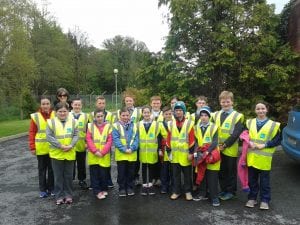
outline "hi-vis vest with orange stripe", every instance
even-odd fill
[[[247,120],[246,125],[249,131],[250,141],[251,141],[255,144],[265,144],[269,141],[273,139],[279,130],[280,126],[280,123],[272,121],[273,120],[268,120],[258,132],[257,131],[256,119],[249,119],[251,120]],[[271,170],[272,158],[273,154],[275,151],[275,147],[271,147],[273,148],[265,148],[260,150],[258,149],[248,149],[247,158],[247,163],[248,167],[252,166],[253,167],[262,170]]]
[[[121,151],[116,147],[115,150],[115,160],[118,161],[123,161],[121,160],[130,161],[137,161],[137,151],[135,151],[129,154]],[[120,136],[120,140],[123,146],[127,146],[127,141],[125,135],[124,127],[118,122],[117,122],[112,126],[119,132]],[[133,133],[132,138],[130,141],[129,145],[133,145],[132,144],[137,133],[137,128],[136,123],[133,123]]]
[[[219,144],[224,143],[224,141],[228,139],[232,134],[235,126],[238,121],[239,121],[243,122],[244,118],[243,114],[239,113],[236,111],[231,112],[226,118],[223,123],[222,125],[221,122],[221,115],[222,111],[219,111],[212,114],[212,119],[217,126],[219,127],[218,134]],[[234,144],[229,147],[227,147],[221,152],[225,155],[232,157],[237,157],[238,155],[238,139],[237,139]]]
[[[212,142],[213,137],[218,130],[218,127],[214,124],[210,122],[203,136],[202,133],[200,126],[200,119],[197,124],[194,129],[195,129],[195,137],[197,140],[199,148],[206,144],[211,144]],[[207,164],[207,169],[212,170],[220,170],[220,161],[217,162],[213,164]]]
[[[142,120],[137,125],[139,133],[139,148],[140,146],[139,153],[139,159],[141,163],[146,163],[153,164],[157,162],[158,160],[158,154],[157,149],[158,151],[158,146],[157,137],[160,132],[160,123],[156,121],[152,122],[148,131],[147,133],[146,131]]]
[[[85,143],[86,133],[86,128],[88,121],[88,115],[85,113],[81,113],[81,114],[78,120],[76,120],[78,125],[78,131],[79,137],[78,141],[74,147],[76,152],[84,152],[86,148],[85,146],[86,142]],[[70,114],[72,114],[71,112]]]
[[[98,151],[99,149],[100,153],[107,141],[109,134],[111,134],[112,130],[112,126],[108,123],[105,125],[101,134],[100,133],[95,123],[89,123],[88,125],[88,129],[92,136],[93,143],[94,143]],[[110,152],[108,153],[103,157],[99,157],[95,155],[89,151],[88,154],[88,165],[99,165],[103,167],[110,167],[111,163],[110,156]]]
[[[73,116],[68,116],[64,126],[63,125],[60,120],[56,117],[52,119],[48,119],[47,122],[48,127],[52,130],[55,136],[55,137],[58,141],[60,143],[63,145],[70,145],[72,141],[72,139],[74,135],[74,130],[77,129],[77,125],[76,120],[71,117]],[[49,154],[51,158],[59,160],[75,160],[76,156],[75,148],[73,148],[65,153],[62,149],[56,148],[54,146],[50,145],[50,149]]]
[[[37,113],[33,113],[30,115],[32,120],[33,120],[37,127],[37,132],[35,136],[35,141],[36,155],[44,155],[49,154],[49,144],[46,139],[46,132],[47,122],[44,118],[40,112],[35,112]],[[52,111],[50,117],[50,119],[54,118],[55,114],[54,115],[54,111]]]
[[[176,121],[170,121],[168,124],[168,128],[171,133],[171,141],[170,146],[172,153],[172,159],[171,163],[178,163],[182,166],[187,166],[191,165],[191,163],[188,159],[189,149],[189,134],[194,125],[193,121],[185,119],[184,123],[179,133],[179,131],[176,125]]]

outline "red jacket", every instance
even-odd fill
[[[38,130],[37,126],[32,118],[30,122],[29,135],[29,147],[30,151],[35,151],[35,137]],[[51,108],[49,112],[49,113],[42,112],[40,108],[38,111],[38,113],[39,111],[45,120],[46,122],[48,118],[49,120],[50,118],[50,116],[52,112]]]

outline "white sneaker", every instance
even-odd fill
[[[105,196],[109,195],[108,194],[108,192],[106,191],[102,191],[102,194]]]
[[[106,196],[101,192],[97,194],[97,198],[101,200],[106,198]]]
[[[269,204],[265,202],[261,202],[260,205],[260,209],[264,210],[268,210],[269,208]]]
[[[257,203],[257,201],[255,200],[248,200],[245,206],[250,208],[254,208],[254,207]]]

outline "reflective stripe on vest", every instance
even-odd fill
[[[192,163],[188,160],[189,146],[189,133],[192,128],[194,124],[191,120],[185,120],[181,129],[179,133],[179,131],[176,125],[176,121],[172,121],[167,125],[169,125],[169,129],[171,133],[171,147],[170,145],[172,152],[172,163],[178,163],[182,166],[187,166],[191,164]]]
[[[64,125],[63,125],[61,121],[56,117],[53,119],[47,121],[48,123],[49,128],[52,130],[57,141],[63,145],[70,145],[72,141],[72,139],[74,135],[74,131],[77,127],[76,121],[70,116],[68,116],[68,117]],[[51,145],[50,146],[50,151],[49,153],[50,157],[59,160],[75,160],[76,156],[75,149],[73,148],[70,150],[66,152]]]
[[[197,140],[199,146],[201,147],[205,144],[211,144],[212,142],[213,137],[218,130],[218,128],[215,124],[211,123],[210,124],[207,128],[203,136],[200,126],[200,121],[195,128],[195,137]],[[220,170],[220,161],[217,162],[213,164],[207,164],[207,169],[212,170],[216,170],[214,171]]]
[[[143,163],[148,163],[153,164],[157,162],[158,160],[158,155],[157,151],[158,147],[157,137],[159,133],[159,124],[157,121],[153,121],[150,126],[150,127],[147,133],[146,131],[143,123],[142,121],[137,124],[137,125],[139,136],[139,148],[140,146],[139,152],[139,156],[140,156],[139,160]]]
[[[89,132],[91,132],[93,142],[96,148],[100,150],[101,151],[104,147],[107,142],[107,139],[109,135],[112,131],[112,126],[108,123],[105,125],[101,134],[100,133],[95,123],[89,123],[88,126]],[[110,152],[108,153],[103,157],[99,157],[92,153],[93,152],[88,151],[88,165],[99,165],[103,167],[110,167],[111,163]]]
[[[273,139],[279,130],[280,124],[271,120],[267,121],[261,128],[257,133],[257,130],[256,119],[249,119],[251,120],[247,120],[246,125],[249,131],[250,141],[251,141],[255,144],[265,144],[269,141]],[[249,149],[247,155],[247,165],[262,170],[269,170],[271,169],[272,159],[273,154],[275,151],[275,147],[271,147],[273,148],[253,149]]]
[[[35,141],[36,155],[44,155],[49,154],[49,151],[50,147],[48,142],[46,138],[46,132],[47,122],[44,118],[40,112],[39,112],[31,114],[32,121],[33,120],[37,127],[37,132],[35,135]],[[54,118],[54,112],[51,112],[50,116],[50,120],[52,118]]]
[[[86,113],[82,113],[79,117],[80,118],[76,120],[78,125],[78,129],[79,135],[78,141],[74,147],[77,152],[84,152],[86,149],[86,144],[85,140],[86,136],[86,128],[88,121],[88,115]]]
[[[137,159],[137,151],[132,152],[131,154],[121,152],[116,146],[115,151],[115,160],[118,161],[126,160],[127,161],[136,161]],[[127,140],[125,136],[125,132],[123,127],[119,122],[115,122],[117,123],[114,123],[114,128],[119,132],[120,136],[120,140],[123,146],[125,146],[127,149]],[[137,132],[137,128],[136,123],[133,123],[133,129],[132,138],[129,143],[129,146],[133,144],[134,140],[134,138]]]
[[[235,125],[239,120],[243,120],[243,116],[242,114],[235,111],[231,112],[221,124],[221,111],[219,111],[214,114],[215,119],[214,117],[215,124],[219,127],[218,136],[219,144],[221,144],[225,142],[232,134],[234,130],[235,126]],[[232,157],[237,157],[238,155],[238,138],[230,147],[226,147],[222,152],[224,155]]]

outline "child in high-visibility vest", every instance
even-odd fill
[[[253,208],[257,203],[258,192],[260,194],[260,209],[265,210],[269,210],[269,203],[271,199],[270,176],[271,167],[272,161],[272,157],[275,151],[275,147],[279,145],[281,141],[280,128],[280,123],[273,121],[267,117],[268,107],[266,103],[261,101],[256,104],[255,108],[256,118],[250,119],[246,121],[246,125],[249,131],[250,142],[249,143],[249,147],[247,154],[248,178],[248,182],[250,190],[248,196],[248,200],[245,207]]]
[[[73,172],[74,164],[76,157],[75,148],[74,148],[78,140],[78,133],[77,124],[76,120],[69,116],[69,107],[67,103],[60,102],[55,105],[56,116],[55,118],[47,120],[47,125],[46,132],[47,140],[50,144],[50,149],[49,153],[52,160],[52,165],[54,176],[54,189],[55,193],[56,203],[58,205],[65,203],[70,204],[73,202],[73,193],[72,188]]]
[[[202,95],[200,96],[198,96],[195,103],[196,108],[196,112],[191,114],[191,118],[194,122],[196,125],[200,117],[200,113],[199,112],[201,108],[208,105],[207,99],[208,98]]]
[[[219,193],[219,198],[222,200],[228,200],[234,198],[236,194],[237,188],[237,167],[238,147],[238,143],[239,137],[242,132],[244,128],[243,121],[244,123],[244,115],[234,110],[233,107],[234,100],[233,93],[228,91],[222,91],[219,97],[220,104],[222,109],[212,114],[212,120],[219,128],[218,135],[219,149],[221,153],[221,165],[219,175],[219,181],[221,189],[221,193]]]
[[[193,152],[195,136],[194,138],[194,125],[193,121],[185,118],[186,108],[185,104],[181,101],[176,102],[174,107],[176,120],[173,120],[168,123],[168,129],[167,146],[172,152],[172,158],[171,162],[172,168],[172,178],[174,182],[173,189],[173,193],[170,198],[174,200],[178,199],[181,194],[181,175],[183,172],[184,182],[184,191],[186,200],[191,201],[192,197],[191,190],[192,192],[192,173],[191,158],[189,157],[189,153]]]
[[[218,127],[210,121],[210,108],[207,106],[203,106],[199,111],[200,118],[198,122],[195,126],[195,136],[196,142],[195,146],[198,147],[194,153],[194,158],[197,162],[202,160],[203,165],[200,168],[198,165],[197,169],[201,169],[203,171],[197,171],[199,172],[204,175],[204,176],[196,180],[197,184],[201,183],[202,179],[206,189],[204,194],[200,193],[198,196],[194,196],[193,199],[195,201],[204,200],[210,198],[213,206],[219,206],[220,202],[218,196],[218,173],[220,169],[220,156],[218,148]],[[212,162],[208,162],[208,157],[212,157],[213,151],[217,151],[218,159]],[[202,148],[202,151],[197,151]],[[206,147],[208,149],[203,149]],[[197,155],[200,153],[202,155]]]
[[[169,159],[170,154],[171,153],[166,151],[166,144],[168,132],[168,122],[173,120],[172,119],[172,111],[170,107],[166,106],[162,109],[163,113],[164,121],[160,124],[161,128],[161,141],[160,145],[159,156],[161,160],[161,172],[160,176],[161,182],[161,194],[165,194],[169,192],[171,189],[172,182],[171,179],[171,169],[170,158]]]
[[[136,123],[130,122],[130,111],[125,107],[119,111],[119,115],[120,119],[118,122],[114,123],[113,128],[112,134],[113,138],[113,142],[115,146],[115,159],[117,163],[118,174],[119,194],[120,197],[125,197],[126,195],[131,196],[135,194],[134,189],[134,174],[136,166],[137,156],[137,152],[139,140],[138,136]]]
[[[94,118],[93,122],[88,124],[88,128],[86,137],[88,148],[88,164],[90,169],[91,187],[95,195],[98,199],[102,199],[106,198],[107,194],[107,180],[108,168],[110,168],[111,162],[110,156],[110,152],[112,144],[112,128],[111,124],[107,123],[104,119],[105,115],[104,111],[100,109],[96,109],[94,112]]]
[[[42,96],[40,100],[40,107],[38,112],[31,114],[31,118],[29,132],[29,147],[32,155],[36,155],[38,162],[38,174],[39,180],[40,198],[45,198],[49,195],[54,195],[54,180],[52,167],[51,162],[49,155],[49,145],[46,139],[46,135],[47,119],[54,118],[54,113],[51,109],[51,102],[50,97]]]
[[[106,110],[106,100],[104,96],[101,95],[96,97],[95,105],[96,109],[98,109],[104,111],[104,120],[108,123],[112,125],[113,125],[114,122],[116,122],[116,116],[111,112]],[[111,168],[110,165],[107,171],[107,185],[109,188],[113,188],[114,186],[111,176]],[[91,123],[94,122],[94,112],[91,112],[90,114],[90,118],[89,120]]]
[[[78,97],[73,99],[71,105],[73,109],[71,110],[70,115],[77,121],[79,134],[79,139],[75,146],[76,155],[77,175],[79,182],[79,186],[84,190],[88,188],[85,180],[86,178],[86,144],[85,140],[87,127],[88,120],[88,116],[86,113],[82,112],[82,102],[81,98]],[[75,177],[76,171],[76,167],[74,165],[74,179]]]
[[[154,195],[155,191],[152,182],[154,178],[155,166],[158,161],[158,136],[160,132],[160,124],[156,121],[151,119],[151,107],[149,106],[142,107],[142,112],[143,120],[137,123],[138,132],[139,136],[139,158],[142,165],[142,176],[143,182],[142,186],[141,195]]]
[[[150,98],[151,114],[151,119],[160,123],[163,122],[164,118],[163,117],[163,113],[161,110],[162,101],[160,96],[153,96]],[[161,184],[160,175],[161,167],[161,163],[158,159],[157,164],[156,162],[154,166],[153,179],[153,185],[156,186],[160,186]]]

